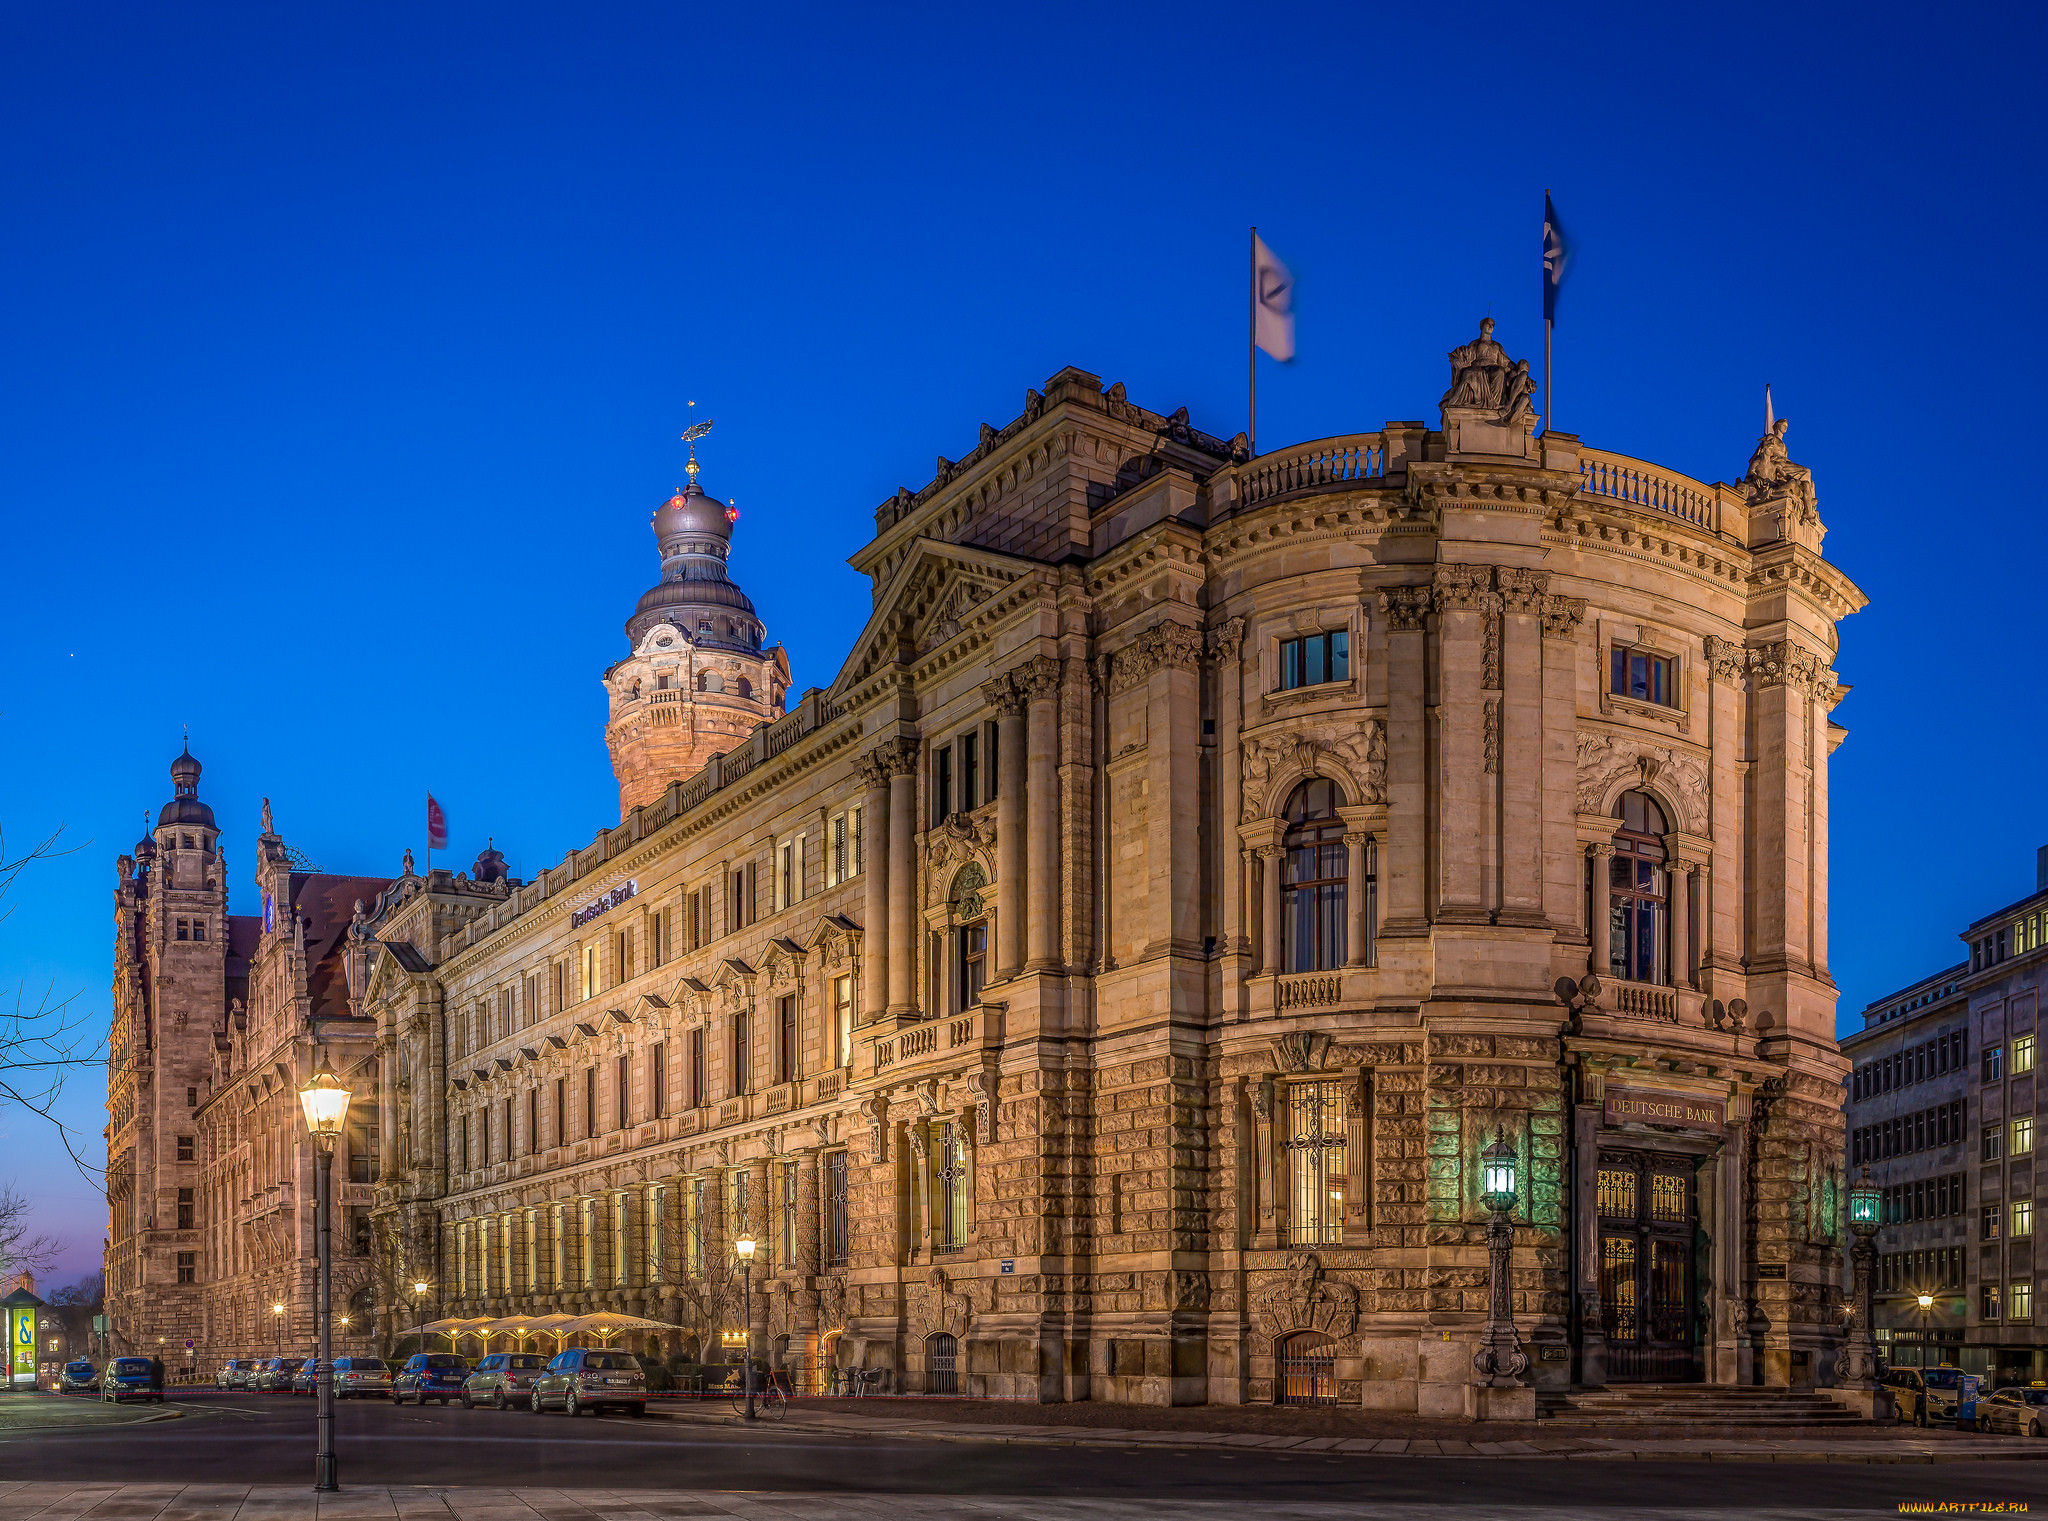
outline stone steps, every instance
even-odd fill
[[[1683,1426],[1739,1429],[1764,1428],[1860,1426],[1870,1423],[1818,1391],[1698,1384],[1617,1386],[1566,1392],[1538,1392],[1538,1420],[1573,1426]]]

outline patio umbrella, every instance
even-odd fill
[[[559,1313],[522,1317],[503,1317],[491,1322],[487,1329],[490,1334],[511,1334],[522,1339],[529,1335],[543,1333],[555,1335],[559,1352],[563,1325],[575,1318]]]
[[[468,1318],[456,1317],[434,1321],[418,1328],[422,1336],[431,1335],[445,1335],[449,1337],[452,1352],[458,1338],[490,1323],[490,1317],[480,1317]]]
[[[602,1345],[608,1347],[611,1338],[621,1332],[633,1330],[678,1329],[676,1325],[620,1312],[602,1312],[575,1317],[558,1329],[561,1335],[576,1334],[590,1334],[598,1336]]]

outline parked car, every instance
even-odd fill
[[[507,1353],[488,1354],[478,1364],[465,1383],[461,1403],[467,1409],[481,1403],[502,1411],[525,1400],[534,1383],[547,1366],[547,1358],[540,1353]]]
[[[534,1415],[557,1406],[571,1416],[608,1405],[625,1410],[636,1416],[646,1414],[646,1377],[637,1357],[628,1352],[593,1349],[568,1349],[556,1355],[532,1386],[529,1405]]]
[[[2037,1437],[2048,1437],[2048,1384],[2037,1382],[2028,1386],[2009,1386],[1999,1390],[1978,1404],[1979,1428],[1990,1431]]]
[[[259,1362],[251,1378],[249,1387],[260,1392],[291,1392],[291,1376],[301,1359],[274,1357]]]
[[[1963,1370],[1952,1365],[1938,1365],[1927,1369],[1894,1367],[1886,1372],[1883,1380],[1893,1391],[1898,1419],[1923,1428],[1932,1423],[1954,1423],[1957,1419],[1957,1402],[1963,1383]]]
[[[64,1365],[60,1375],[59,1387],[62,1392],[80,1392],[97,1391],[99,1387],[98,1369],[87,1359],[78,1359]]]
[[[291,1377],[290,1392],[294,1395],[304,1394],[313,1396],[317,1391],[317,1378],[318,1358],[314,1357],[305,1359],[298,1364]]]
[[[388,1397],[392,1392],[393,1376],[388,1365],[381,1358],[365,1356],[349,1356],[335,1359],[333,1373],[335,1398],[339,1400],[354,1397]]]
[[[461,1393],[471,1368],[467,1359],[455,1354],[433,1353],[417,1353],[412,1356],[393,1379],[391,1392],[394,1403],[402,1404],[411,1399],[423,1406],[430,1397],[444,1404]]]
[[[112,1359],[101,1381],[102,1398],[107,1402],[118,1403],[124,1399],[133,1398],[163,1402],[165,1395],[154,1374],[151,1359],[125,1356]]]
[[[223,1364],[216,1376],[216,1388],[224,1390],[249,1389],[250,1382],[257,1370],[258,1364],[254,1359],[234,1359]]]

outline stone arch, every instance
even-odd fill
[[[1344,793],[1346,806],[1385,802],[1385,729],[1382,720],[1370,719],[1352,726],[1332,726],[1246,741],[1243,752],[1241,821],[1278,817],[1295,788],[1304,781],[1320,777],[1333,781]]]
[[[988,875],[978,860],[969,859],[954,875],[947,891],[947,900],[956,917],[964,921],[981,917],[986,910],[982,892],[989,884]]]

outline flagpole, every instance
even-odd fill
[[[1257,238],[1255,225],[1250,228],[1248,248],[1249,270],[1248,303],[1248,381],[1249,415],[1247,435],[1249,455],[1256,457],[1256,340],[1257,318]]]
[[[1553,319],[1549,309],[1551,305],[1550,293],[1547,287],[1548,275],[1546,270],[1546,290],[1544,332],[1544,368],[1543,387],[1544,393],[1543,432],[1546,436],[1554,425],[1554,397],[1552,387],[1552,339]],[[1550,189],[1546,187],[1545,218],[1547,232],[1550,212]]]

